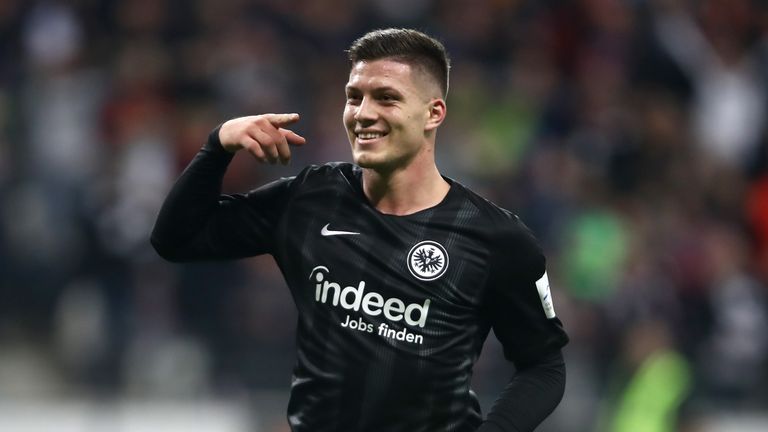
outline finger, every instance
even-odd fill
[[[285,138],[290,145],[302,145],[306,143],[306,139],[303,137],[288,129],[279,128],[279,131]]]
[[[298,113],[290,113],[288,114],[264,114],[263,117],[267,119],[272,125],[276,126],[280,126],[292,124],[298,121],[300,117]]]
[[[253,131],[251,136],[258,142],[260,147],[265,155],[269,163],[272,164],[276,163],[279,157],[279,155],[274,138],[270,134],[263,130],[259,129]]]
[[[286,139],[283,135],[276,131],[278,137],[276,141],[276,147],[281,164],[286,165],[289,161],[291,157],[291,152],[288,143]]]
[[[277,157],[283,165],[287,164],[290,158],[290,152],[287,140],[272,124],[269,124],[261,128],[261,131],[269,135],[271,141],[274,145],[274,148],[277,153]]]
[[[267,161],[267,159],[258,142],[249,137],[244,140],[243,147],[255,158],[260,162],[263,163]]]

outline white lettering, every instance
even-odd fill
[[[332,303],[334,306],[338,306],[340,293],[341,288],[339,284],[333,282],[325,281],[323,287],[323,292],[321,302],[326,304],[327,300],[329,288],[334,290]]]
[[[365,281],[360,281],[358,288],[353,287],[349,286],[344,289],[341,294],[341,306],[346,309],[351,309],[355,311],[359,310],[361,302],[363,298],[363,294],[365,285]],[[350,293],[353,294],[354,299],[351,303],[347,301],[347,298]]]
[[[363,311],[369,315],[374,316],[379,315],[382,311],[380,308],[384,305],[384,301],[383,296],[375,292],[370,292],[364,296],[362,304]],[[376,309],[372,309],[373,306]]]
[[[328,270],[325,266],[319,266],[314,268],[310,274],[310,281],[314,276],[316,283],[316,287],[315,298],[318,303],[321,299],[322,281],[323,283],[325,273],[319,270],[324,270],[327,274]]]
[[[421,335],[409,332],[405,327],[399,331],[389,328],[386,323],[381,323],[378,328],[377,334],[382,337],[417,344],[423,344],[423,336]],[[372,332],[372,325],[368,332]]]
[[[359,281],[356,286],[345,286],[343,289],[341,284],[327,279],[330,272],[327,267],[317,266],[311,271],[309,279],[315,283],[315,302],[339,306],[346,310],[359,311],[362,307],[362,312],[370,316],[377,316],[383,313],[386,318],[394,322],[404,321],[411,326],[425,327],[428,316],[431,300],[426,298],[422,304],[416,302],[408,304],[396,297],[386,298],[378,292],[366,292],[366,281]],[[348,315],[345,322],[339,324],[343,327],[347,327],[364,331],[373,332],[373,324],[365,323],[361,318],[359,322],[352,321]],[[378,331],[381,336],[388,336],[391,330],[395,335],[395,330],[389,329],[382,323]],[[421,335],[415,335],[412,340],[416,341]],[[407,340],[407,332],[402,334],[405,339],[398,340]]]
[[[384,305],[384,316],[393,321],[400,321],[403,317],[402,313],[405,311],[405,306],[404,302],[397,298],[394,297],[387,300]]]
[[[348,328],[364,332],[373,333],[374,328],[373,324],[365,322],[362,318],[358,318],[355,322],[351,320],[350,315],[347,315],[344,322],[340,323],[340,327]]]
[[[410,325],[417,325],[423,328],[426,322],[426,318],[428,313],[430,303],[430,299],[426,299],[423,306],[414,303],[408,306],[405,311],[405,321]],[[412,317],[412,312],[418,311],[421,317],[417,320]]]

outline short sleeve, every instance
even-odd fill
[[[527,227],[515,217],[510,215],[508,220],[499,228],[500,232],[495,238],[486,297],[486,305],[492,327],[496,336],[503,346],[505,357],[519,366],[529,363],[564,346],[568,341],[568,337],[563,328],[562,322],[556,316],[549,286],[545,257],[536,239]]]

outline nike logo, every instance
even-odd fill
[[[357,232],[343,231],[331,230],[328,228],[330,224],[326,224],[322,229],[321,231],[321,235],[324,236],[348,235],[358,235],[361,234]]]

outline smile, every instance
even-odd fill
[[[368,141],[378,139],[383,137],[387,135],[387,133],[381,132],[360,132],[355,134],[359,141]]]

